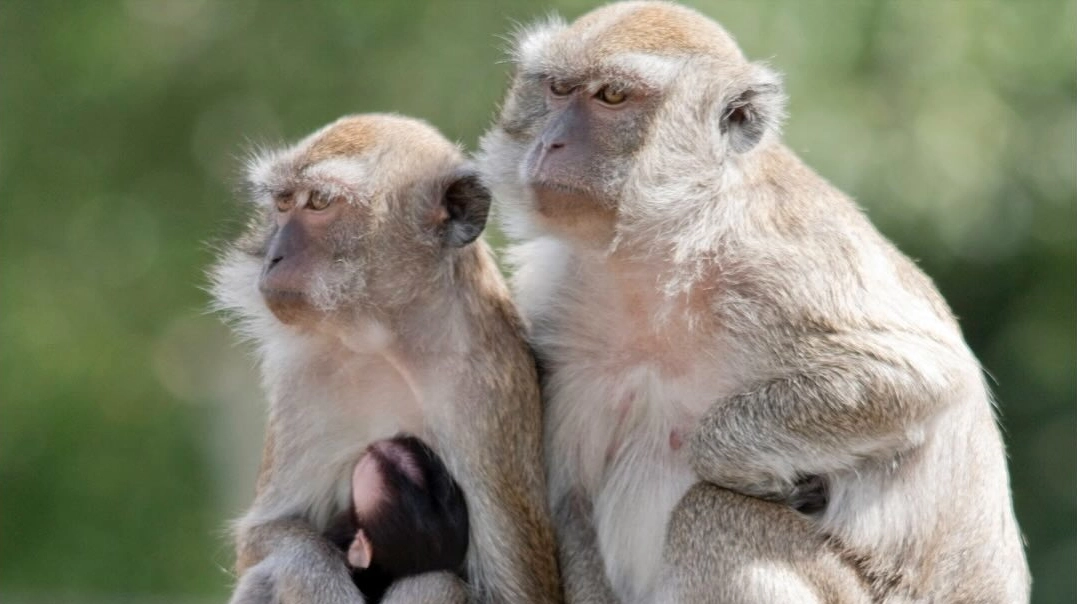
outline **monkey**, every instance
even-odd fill
[[[230,317],[238,333],[253,342],[268,403],[266,436],[253,504],[235,524],[237,582],[231,601],[235,604],[274,602],[362,603],[342,552],[324,536],[333,519],[350,506],[350,474],[369,443],[403,432],[418,436],[436,452],[460,486],[471,516],[464,582],[446,573],[426,573],[393,583],[384,602],[559,602],[561,593],[541,452],[542,415],[536,364],[525,340],[524,325],[488,246],[482,239],[491,195],[460,149],[425,122],[392,114],[344,116],[289,147],[255,152],[246,169],[246,184],[253,209],[247,230],[222,250],[209,275],[216,308]]]
[[[351,486],[352,506],[328,531],[328,538],[346,552],[353,580],[368,602],[379,602],[390,584],[398,579],[433,571],[447,571],[458,575],[462,573],[468,542],[468,514],[462,491],[436,453],[417,437],[402,434],[370,444],[353,471]]]
[[[511,56],[515,72],[496,122],[481,139],[476,162],[495,199],[494,211],[511,242],[512,286],[544,374],[545,440],[549,492],[568,602],[1019,602],[1029,600],[1029,573],[1011,499],[1004,448],[983,374],[952,313],[929,278],[877,231],[854,202],[810,169],[779,138],[786,100],[779,74],[763,63],[749,61],[721,25],[693,9],[665,2],[625,2],[602,6],[569,24],[555,17],[518,31]]]

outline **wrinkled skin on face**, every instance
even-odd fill
[[[484,226],[489,198],[472,172],[464,166],[461,152],[423,124],[390,116],[360,116],[341,119],[289,149],[257,158],[248,170],[250,197],[261,209],[237,248],[259,262],[257,289],[275,318],[288,326],[312,325],[327,319],[348,320],[358,314],[374,314],[405,305],[418,294],[413,284],[431,281],[444,266],[445,249],[465,245],[476,238]],[[388,144],[403,138],[408,144]]]
[[[622,3],[587,15],[568,25],[555,19],[520,31],[513,57],[517,72],[495,127],[482,138],[479,160],[496,196],[506,208],[501,215],[510,236],[525,238],[550,234],[588,248],[603,250],[622,240],[670,197],[692,197],[714,186],[722,165],[757,146],[767,131],[774,130],[781,118],[781,94],[777,76],[761,65],[748,62],[730,36],[720,26],[679,9],[659,4]]]

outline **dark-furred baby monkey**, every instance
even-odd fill
[[[462,491],[436,453],[417,437],[403,434],[370,445],[354,469],[352,480],[352,509],[345,513],[330,531],[328,537],[345,551],[355,584],[370,603],[379,602],[387,589],[397,579],[434,571],[446,571],[462,575],[468,543],[468,513]]]

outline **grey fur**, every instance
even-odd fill
[[[517,299],[533,326],[532,341],[548,372],[545,378],[547,462],[569,601],[594,601],[596,592],[578,574],[592,573],[596,585],[607,579],[623,602],[1027,602],[1030,578],[1011,501],[1004,449],[983,375],[949,309],[927,276],[880,235],[851,200],[809,169],[778,139],[784,99],[775,73],[746,59],[722,27],[696,12],[666,2],[627,2],[601,7],[569,26],[557,21],[523,30],[514,55],[518,72],[498,123],[482,138],[480,163],[506,231],[519,243],[513,251]],[[529,82],[537,73],[552,79],[592,73],[586,84],[599,88],[610,71],[652,109],[639,148],[602,172],[611,181],[557,183],[581,191],[617,191],[613,199],[578,196],[577,215],[592,207],[594,221],[611,215],[609,229],[574,230],[575,223],[535,211],[537,196],[520,169],[550,113]],[[814,483],[825,488],[825,509],[809,517],[796,514],[789,505],[818,504],[818,493],[803,492]],[[656,564],[647,549],[655,545],[652,523],[664,530],[664,554]],[[749,110],[731,124],[730,106]],[[679,445],[687,421],[687,458]],[[675,507],[667,499],[685,494]]]
[[[409,578],[386,593],[386,604],[428,602],[557,603],[561,596],[541,458],[541,404],[534,361],[524,340],[524,327],[487,245],[479,237],[490,196],[475,177],[461,178],[466,163],[460,150],[425,123],[389,114],[344,117],[293,146],[255,158],[248,170],[255,212],[249,231],[225,251],[211,273],[218,307],[236,317],[239,332],[255,343],[269,405],[267,435],[254,503],[236,526],[238,583],[233,604],[355,604],[363,600],[351,581],[344,556],[322,536],[331,521],[349,506],[351,471],[368,443],[404,431],[418,435],[437,452],[463,490],[471,518],[466,585],[441,574]],[[287,288],[285,316],[269,306],[259,288],[263,267],[280,266],[263,258],[281,220],[299,221],[309,246],[290,257],[310,268],[287,273],[301,285]],[[304,214],[311,191],[333,199],[328,207]],[[275,208],[281,197],[292,201],[287,212]]]

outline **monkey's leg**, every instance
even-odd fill
[[[231,600],[230,604],[362,604],[364,599],[354,584],[345,562],[344,553],[319,534],[307,522],[297,519],[284,519],[256,525],[243,530],[240,536],[240,578]]]
[[[590,504],[577,494],[572,493],[562,499],[554,509],[554,522],[558,537],[558,550],[566,604],[613,604],[617,602],[608,581],[597,543],[597,539],[591,519]]]
[[[797,483],[807,477],[857,467],[863,460],[889,455],[917,445],[929,420],[959,395],[960,384],[969,382],[960,360],[943,344],[906,335],[899,340],[895,335],[882,332],[873,334],[852,333],[800,339],[796,344],[799,371],[762,382],[751,390],[715,403],[703,418],[691,439],[692,466],[703,480],[750,495],[786,500],[795,493]]]
[[[468,588],[465,582],[455,575],[449,572],[430,572],[419,575],[396,580],[386,593],[382,600],[382,604],[468,604]]]
[[[691,487],[674,510],[667,530],[664,569],[657,602],[664,604],[773,604],[777,603],[816,604],[867,604],[871,601],[863,582],[852,567],[843,562],[822,536],[813,531],[807,519],[785,506],[752,498],[702,482]]]

